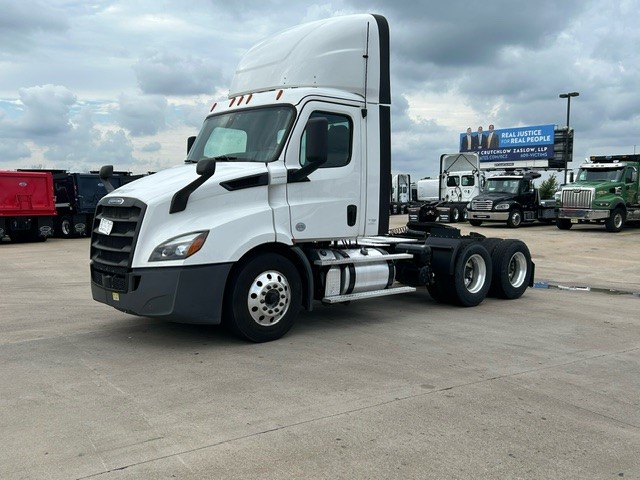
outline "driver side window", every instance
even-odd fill
[[[353,130],[351,119],[344,115],[335,114],[317,111],[311,114],[310,118],[325,117],[328,121],[328,125],[327,162],[319,168],[328,168],[341,167],[347,165],[351,159],[351,149]],[[306,131],[302,135],[300,151],[300,165],[304,166],[306,163],[305,150],[306,152]]]
[[[626,172],[625,179],[625,183],[635,183],[635,182],[637,178],[637,171],[635,167],[629,167]]]

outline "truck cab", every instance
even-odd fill
[[[538,190],[534,185],[534,180],[542,176],[537,172],[529,172],[525,173],[511,173],[492,176],[486,179],[483,193],[477,196],[469,203],[468,212],[469,221],[471,225],[478,226],[485,222],[504,222],[511,228],[517,228],[524,222],[532,222],[537,220],[550,221],[555,217],[555,205],[551,205],[541,202]]]
[[[580,166],[575,182],[562,188],[559,200],[560,204],[557,225],[559,229],[570,229],[573,224],[584,223],[604,223],[606,230],[612,232],[619,232],[627,221],[640,220],[639,179],[640,155],[621,155],[617,156],[597,156],[591,157],[591,161]]]

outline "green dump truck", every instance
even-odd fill
[[[590,162],[581,165],[578,172],[576,181],[563,187],[557,198],[560,202],[557,221],[557,228],[565,230],[570,229],[573,224],[588,223],[603,223],[609,232],[619,232],[627,221],[640,221],[639,181],[640,155],[629,155],[595,156],[590,157]]]

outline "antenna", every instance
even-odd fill
[[[363,119],[367,116],[367,98],[368,76],[368,71],[369,49],[370,25],[367,21],[367,27],[365,53],[363,57],[365,60],[365,67],[364,90],[364,107],[361,111]]]

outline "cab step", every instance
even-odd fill
[[[401,287],[395,287],[386,289],[369,291],[349,294],[326,297],[322,298],[322,303],[329,304],[341,303],[346,302],[377,297],[408,293],[414,292],[418,289],[408,286]]]

